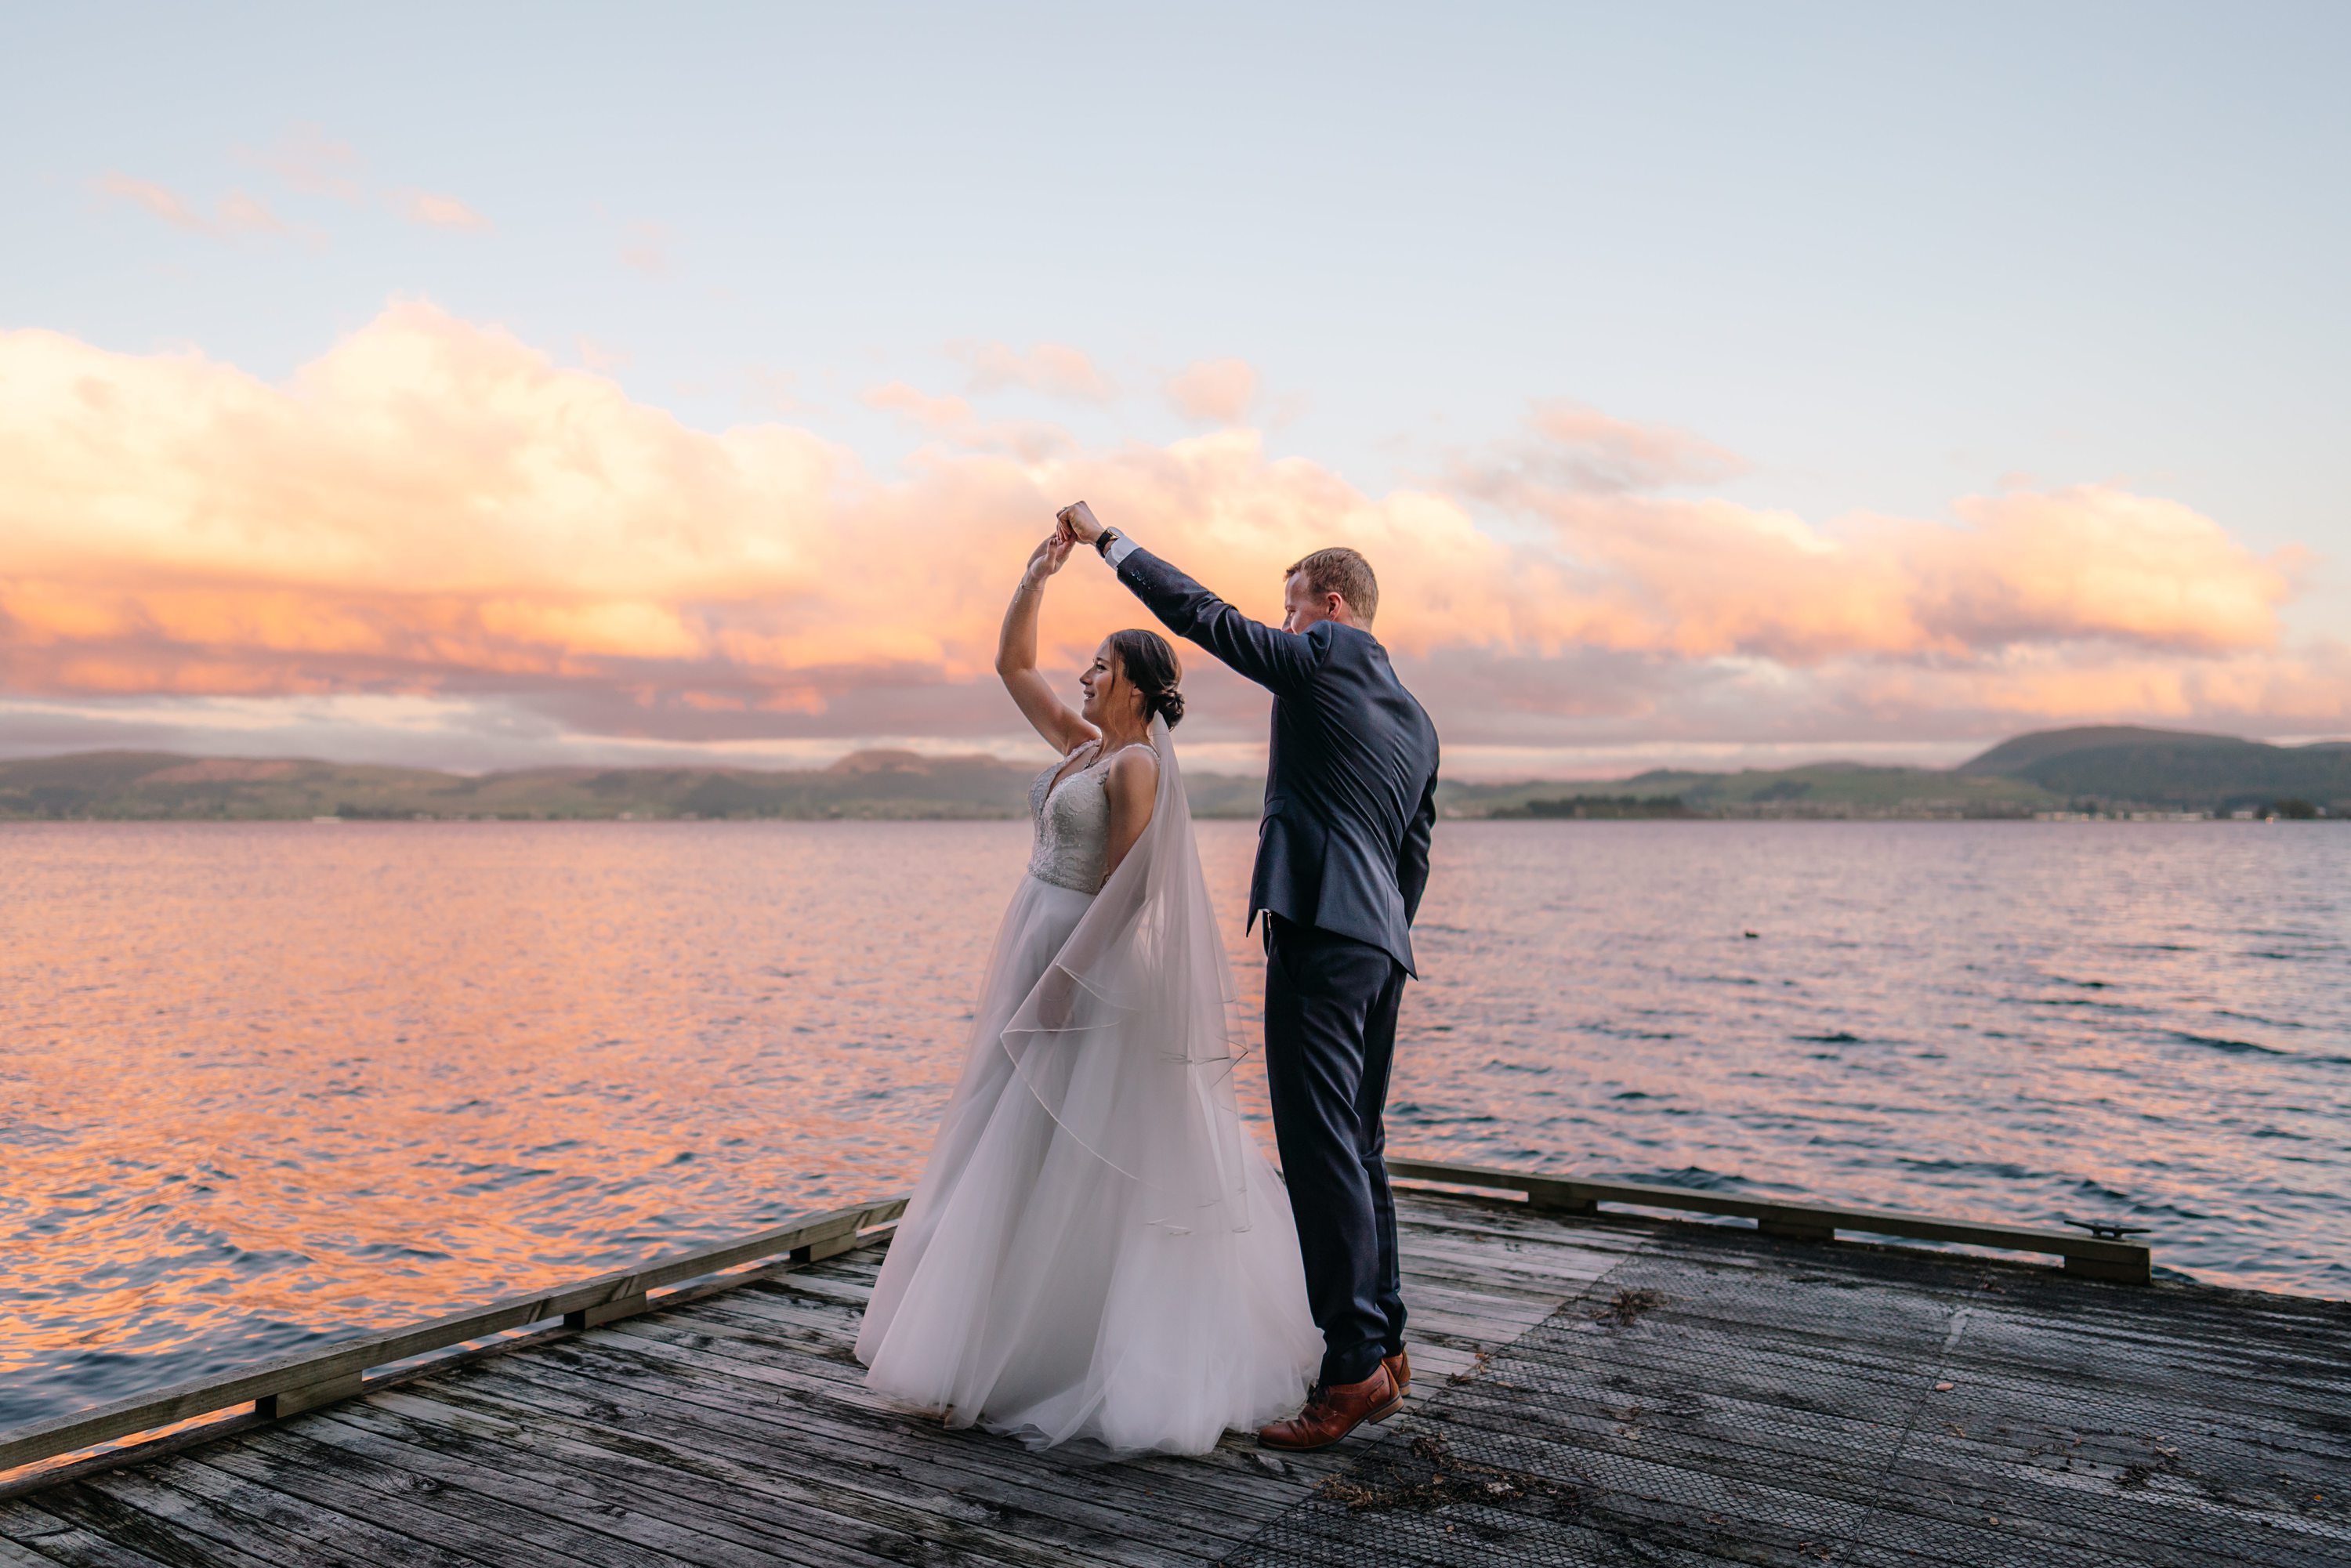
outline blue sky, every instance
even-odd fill
[[[1198,433],[1159,388],[1196,361],[1241,359],[1258,378],[1246,417],[1269,460],[1299,457],[1370,497],[1453,486],[1486,537],[1556,550],[1557,513],[1499,507],[1458,475],[1554,400],[1701,441],[1739,459],[1661,488],[1831,528],[1855,516],[1951,522],[1958,497],[2097,486],[2187,507],[2254,559],[2294,551],[2271,642],[2325,676],[2347,610],[2351,277],[2351,12],[2336,5],[1395,7],[532,7],[51,9],[19,14],[0,77],[0,209],[9,214],[0,329],[52,332],[111,356],[192,352],[276,386],[405,300],[512,337],[700,433],[776,421],[819,433],[886,480],[933,439],[872,395],[888,382],[970,401],[990,419],[1050,421],[1088,454],[1165,446]],[[1777,760],[1881,745],[1924,758],[1964,754],[2023,712],[1972,700],[1903,708],[1842,701],[1843,720],[1717,725],[1692,712],[1492,733],[1493,761],[1575,772],[1663,755]],[[35,749],[143,725],[202,731],[211,693],[97,694],[20,671],[0,706],[0,748]],[[455,717],[434,755],[463,766],[707,739],[562,727],[515,735]],[[990,344],[1081,350],[1112,395],[1060,397],[976,373]],[[2115,715],[2298,736],[2344,727],[2305,695]],[[313,691],[276,693],[286,722],[247,736],[368,752],[370,719],[331,716]],[[381,676],[351,679],[344,696],[392,700]],[[2166,655],[2210,657],[2213,638],[2191,632]],[[2113,632],[2070,628],[2067,658]]]

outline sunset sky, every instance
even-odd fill
[[[490,8],[20,9],[0,78],[0,756],[125,746],[479,768],[572,761],[820,762],[874,744],[1039,756],[989,671],[996,623],[1028,549],[1074,497],[1259,614],[1279,614],[1280,567],[1318,544],[1356,544],[1382,576],[1381,634],[1436,717],[1457,776],[1613,776],[1656,765],[1956,759],[2019,729],[2121,720],[2295,739],[2351,732],[2351,6],[1972,5]],[[1262,755],[1263,701],[1190,656],[1195,763],[1249,767]],[[1046,627],[1059,670],[1141,612],[1095,560],[1057,580]]]

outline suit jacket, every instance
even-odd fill
[[[1118,575],[1171,631],[1204,647],[1238,673],[1270,689],[1274,696],[1267,789],[1250,894],[1249,922],[1263,911],[1377,946],[1416,975],[1409,929],[1427,879],[1439,753],[1436,731],[1425,710],[1397,679],[1384,647],[1368,632],[1326,621],[1295,634],[1252,621],[1181,571],[1139,547],[1118,563]]]

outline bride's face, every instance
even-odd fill
[[[1098,648],[1092,665],[1080,675],[1084,695],[1081,711],[1083,718],[1099,727],[1108,714],[1128,715],[1139,705],[1140,695],[1123,675],[1115,652],[1106,639]]]

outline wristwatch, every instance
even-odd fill
[[[1111,544],[1122,537],[1115,528],[1104,528],[1094,543],[1098,552],[1106,559]]]

